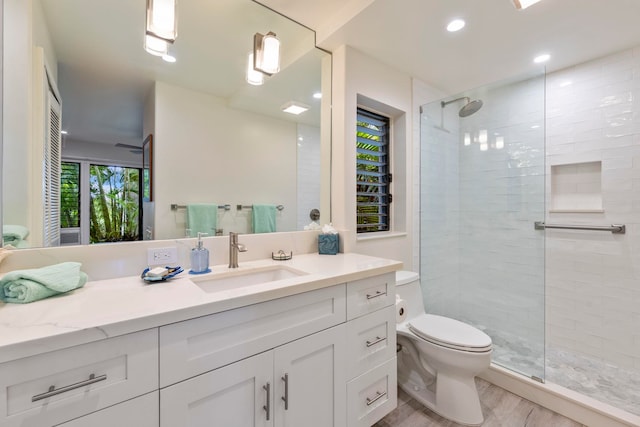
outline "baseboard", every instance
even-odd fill
[[[520,375],[499,366],[493,365],[479,377],[489,382],[507,390],[515,394],[589,427],[640,427],[640,417],[563,387],[550,383],[543,384]]]

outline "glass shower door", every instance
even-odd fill
[[[544,218],[545,185],[544,140],[544,112],[545,78],[541,75],[484,87],[421,106],[421,282],[427,312],[455,318],[476,326],[492,337],[494,347],[493,362],[541,381],[545,377],[544,235],[544,231],[534,230],[534,222]]]

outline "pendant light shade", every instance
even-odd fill
[[[173,43],[176,39],[177,35],[177,0],[147,0],[146,34],[157,38],[169,43]]]
[[[254,36],[254,61],[253,68],[256,70],[268,75],[274,74],[280,71],[280,42],[277,38],[275,33],[269,31],[265,36],[257,32]]]
[[[145,50],[149,53],[156,56],[162,56],[168,54],[168,46],[166,41],[155,37],[150,35],[146,35],[144,45]]]
[[[254,54],[249,52],[248,58],[246,78],[247,82],[252,85],[262,85],[264,82],[264,74],[261,72],[254,69]]]

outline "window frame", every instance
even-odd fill
[[[391,204],[393,200],[391,184],[392,183],[391,162],[392,147],[391,146],[393,121],[390,117],[363,106],[358,106],[356,120],[356,234],[363,235],[372,233],[387,232],[392,231]],[[366,127],[360,125],[366,123]]]

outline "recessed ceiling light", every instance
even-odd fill
[[[313,98],[317,99],[321,99],[322,98],[322,94],[321,92],[317,92],[313,94]]]
[[[64,135],[66,135],[69,133],[65,130],[62,130],[60,133]]]
[[[290,101],[282,106],[282,111],[288,113],[296,115],[298,115],[308,110],[310,107],[304,104],[293,101]]]
[[[176,58],[173,56],[169,54],[164,54],[163,56],[162,54],[162,59],[167,62],[171,63],[175,63],[176,62]]]
[[[547,62],[550,58],[551,56],[548,54],[542,54],[540,55],[535,57],[534,60],[535,63],[542,63]]]
[[[523,10],[539,2],[541,0],[512,0],[515,7],[519,10]]]
[[[447,30],[450,32],[455,32],[461,30],[466,24],[464,20],[460,19],[453,19],[447,26]]]

